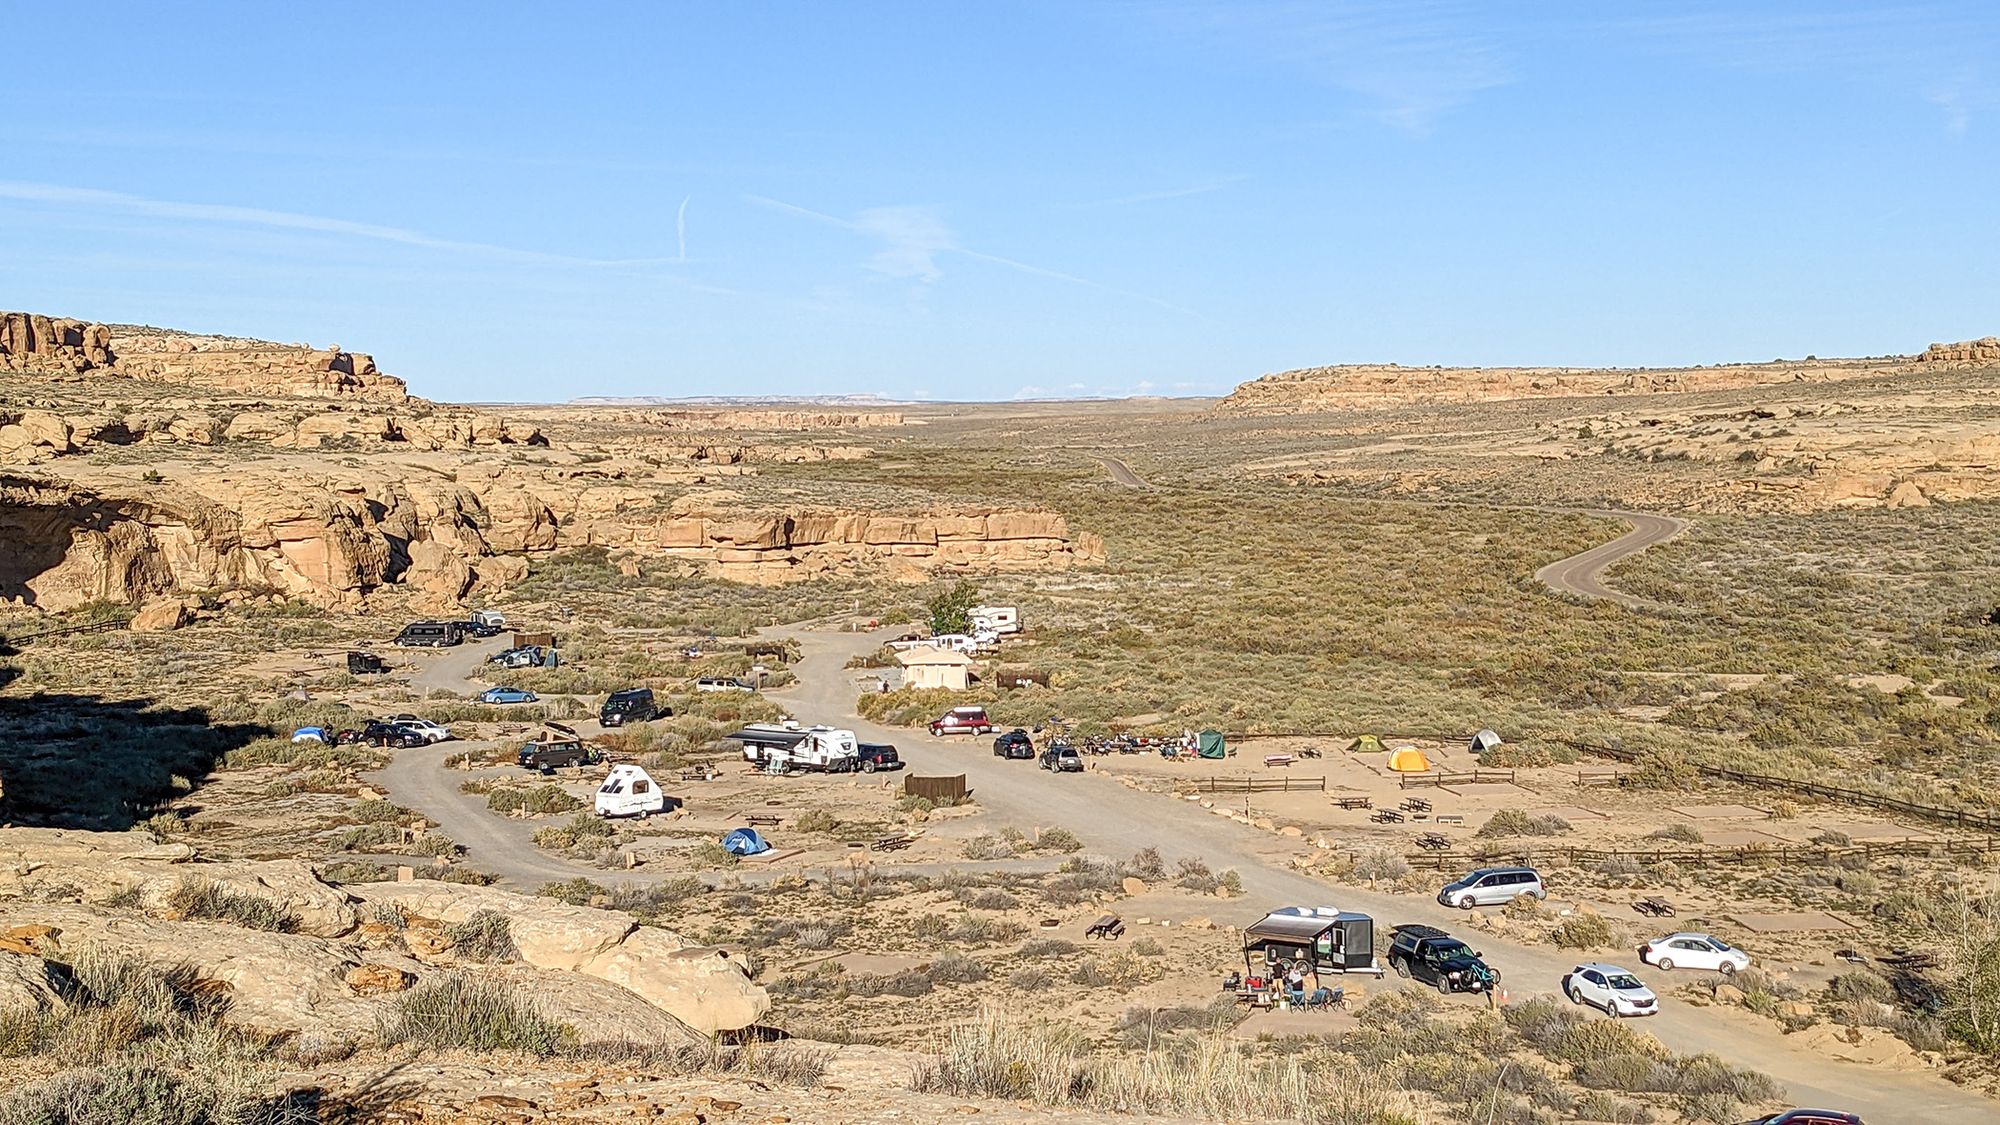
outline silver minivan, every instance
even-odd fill
[[[1465,909],[1481,906],[1502,905],[1522,895],[1529,895],[1538,900],[1546,899],[1546,892],[1539,874],[1530,867],[1488,867],[1474,870],[1441,889],[1436,900],[1444,905]]]

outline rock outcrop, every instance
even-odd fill
[[[408,398],[405,382],[380,372],[370,356],[333,347],[321,349],[231,337],[193,335],[132,326],[109,326],[36,314],[0,312],[0,372],[74,376],[88,373],[262,395],[337,397],[398,401]]]
[[[1951,344],[1933,343],[1918,357],[1918,362],[1928,364],[1984,365],[1991,364],[2000,364],[2000,337],[1989,336],[1976,340]]]

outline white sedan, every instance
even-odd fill
[[[1562,979],[1562,988],[1574,1004],[1588,1004],[1601,1009],[1614,1018],[1655,1015],[1658,1011],[1657,996],[1635,976],[1622,968],[1602,963],[1592,963],[1578,966]]]
[[[1646,942],[1639,950],[1640,960],[1668,971],[1678,968],[1718,971],[1728,976],[1749,967],[1751,959],[1748,954],[1707,933],[1679,932]]]

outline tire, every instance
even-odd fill
[[[1447,977],[1440,975],[1435,984],[1435,986],[1440,994],[1450,996],[1452,991]]]
[[[1725,961],[1719,967],[1719,971],[1725,978],[1732,977],[1738,970],[1733,962]]]
[[[1546,900],[1547,896],[1546,890],[1536,890],[1528,893],[1538,902]]]
[[[1394,971],[1399,978],[1408,979],[1412,976],[1411,971],[1407,961],[1402,960],[1392,959],[1391,964]]]
[[[1663,957],[1656,960],[1655,964],[1660,970],[1670,972],[1674,969],[1674,964],[1671,958]]]
[[[861,768],[864,773],[872,773],[876,772],[878,768],[877,764],[874,760],[871,759],[862,761]]]
[[[1477,904],[1473,896],[1468,894],[1460,897],[1454,904],[1458,909],[1469,911],[1473,909]]]

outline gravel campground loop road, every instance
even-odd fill
[[[1215,901],[1208,913],[1219,923],[1246,924],[1276,905],[1336,905],[1373,914],[1383,926],[1420,921],[1462,930],[1465,916],[1427,898],[1335,885],[1292,869],[1283,839],[1162,795],[1134,792],[1094,772],[1060,776],[991,755],[987,739],[946,741],[914,730],[885,728],[857,717],[863,676],[847,666],[849,658],[873,651],[895,631],[844,632],[828,627],[794,626],[764,631],[768,637],[797,639],[801,650],[796,683],[767,693],[802,722],[848,726],[864,741],[894,742],[914,774],[964,774],[990,826],[1063,827],[1078,835],[1090,854],[1122,858],[1150,845],[1170,862],[1197,856],[1216,869],[1237,869],[1246,892],[1242,898]],[[1732,1064],[1763,1072],[1782,1083],[1795,1103],[1842,1106],[1872,1121],[1971,1125],[2000,1119],[1993,1103],[1931,1075],[1847,1065],[1791,1045],[1763,1018],[1721,1007],[1697,1008],[1671,1001],[1643,1026],[1678,1052],[1713,1052]],[[460,748],[447,744],[400,753],[372,778],[398,803],[422,812],[468,851],[468,862],[523,891],[579,875],[610,882],[646,882],[678,874],[638,870],[609,872],[551,856],[532,845],[533,822],[492,815],[481,798],[458,791],[461,772],[442,768],[443,759]],[[1523,945],[1497,934],[1480,934],[1477,943],[1500,970],[1511,997],[1554,991],[1558,980],[1578,959],[1548,947]],[[1009,864],[952,863],[897,867],[915,874]],[[742,876],[747,884],[779,872]],[[1400,987],[1393,976],[1373,987]],[[1026,861],[1046,871],[1047,860]]]

